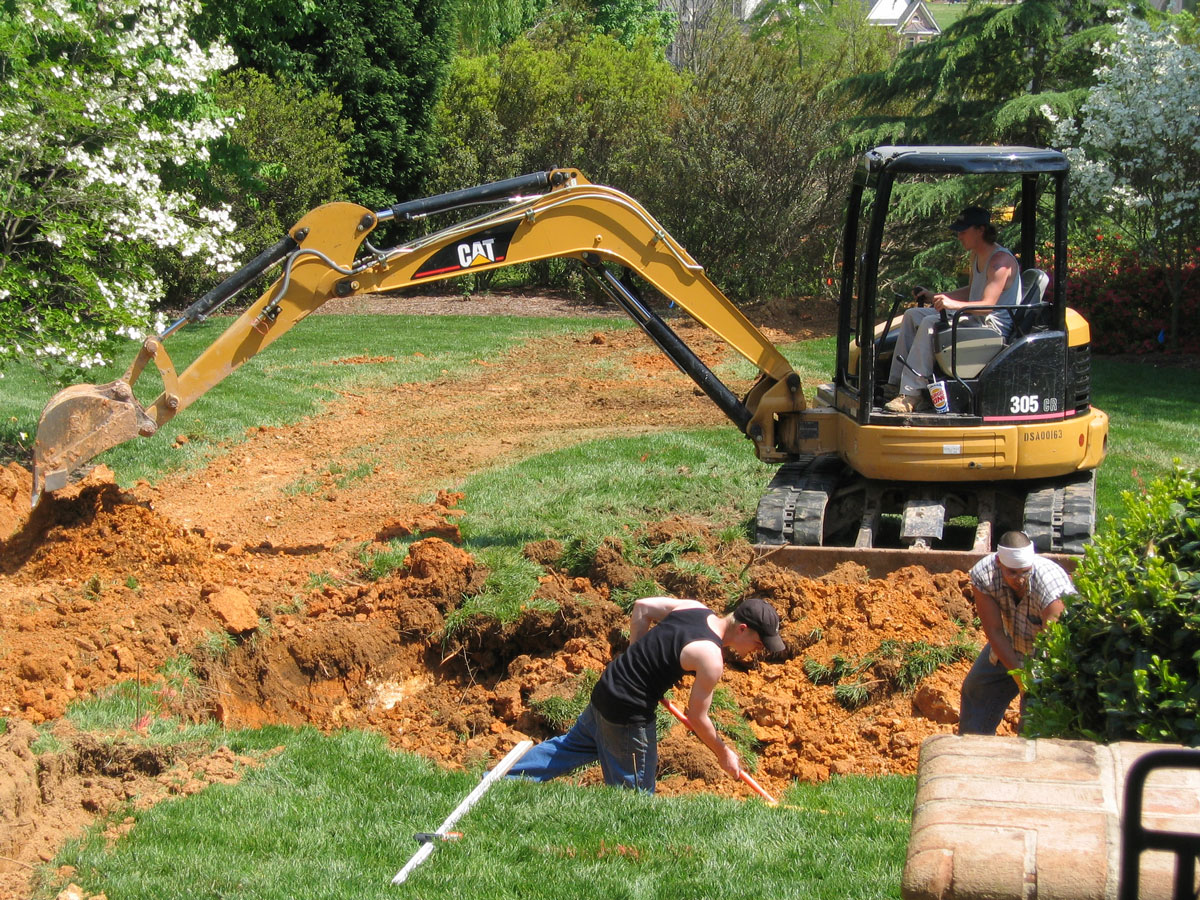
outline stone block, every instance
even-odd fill
[[[901,891],[905,900],[1115,900],[1119,888],[1122,810],[1127,769],[1142,754],[1165,746],[1135,743],[1100,745],[1086,742],[947,735],[936,735],[922,743],[915,806]],[[1200,836],[1200,770],[1171,769],[1154,772],[1145,786],[1143,822],[1147,828]],[[1170,900],[1175,856],[1157,852],[1143,853],[1139,900]]]

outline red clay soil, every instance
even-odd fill
[[[879,652],[882,641],[952,645],[973,614],[963,596],[964,574],[934,575],[914,566],[875,581],[849,566],[814,581],[758,560],[748,542],[723,543],[709,524],[676,518],[607,541],[586,577],[566,574],[553,541],[525,548],[544,570],[537,598],[556,601],[558,610],[531,609],[509,626],[471,619],[444,639],[445,619],[488,573],[459,543],[456,490],[470,473],[598,436],[721,423],[719,411],[635,332],[602,331],[593,335],[544,338],[479,364],[477,374],[424,385],[398,385],[371,397],[347,396],[293,427],[259,429],[202,470],[122,491],[101,466],[80,484],[50,497],[29,517],[29,472],[14,463],[0,472],[0,713],[10,724],[0,743],[1,894],[20,895],[33,866],[90,818],[130,798],[145,803],[228,777],[253,761],[198,756],[181,749],[160,760],[128,741],[128,763],[106,774],[87,762],[93,736],[71,733],[60,719],[68,702],[120,681],[137,679],[162,692],[156,671],[168,658],[187,653],[197,660],[201,687],[165,708],[242,728],[277,722],[377,729],[395,746],[457,767],[497,758],[522,737],[543,738],[553,733],[537,709],[540,699],[566,694],[623,648],[627,617],[610,597],[645,577],[723,610],[729,588],[741,574],[780,611],[789,652],[781,659],[729,665],[724,683],[761,741],[757,779],[777,796],[794,780],[823,780],[834,774],[913,773],[922,739],[954,729],[965,660],[939,670],[909,691],[895,686],[898,656]],[[723,775],[697,740],[675,727],[661,746],[660,793],[705,790],[744,797],[747,788]],[[867,702],[852,710],[837,699],[833,684],[814,684],[805,666],[869,658],[876,660],[860,674]],[[359,554],[411,533],[421,535],[405,567],[376,582],[365,576]],[[54,721],[64,752],[43,758],[40,794],[32,793],[31,727]],[[637,567],[622,550],[670,543],[692,545],[682,564]],[[329,473],[331,459],[373,458],[370,476],[340,483]],[[810,335],[826,325],[811,319],[771,320],[773,340]],[[704,331],[684,328],[685,338],[711,366],[728,350]]]

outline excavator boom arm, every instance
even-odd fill
[[[799,378],[779,351],[706,276],[702,267],[635,200],[612,188],[591,184],[577,170],[559,169],[395,205],[378,213],[351,203],[332,203],[312,210],[280,241],[191,305],[179,321],[146,342],[124,378],[104,386],[77,385],[53,397],[43,413],[34,450],[34,496],[64,486],[71,471],[105,450],[136,436],[148,436],[330,299],[393,291],[506,266],[554,258],[574,258],[680,368],[692,377],[737,426],[755,440],[760,458],[779,458],[775,446],[775,415],[804,408]],[[627,280],[612,273],[613,265],[635,273],[759,368],[763,378],[744,402],[735,397],[640,298]],[[262,274],[282,262],[283,274],[181,373],[176,374],[163,340],[186,324],[203,320]],[[411,220],[462,206],[507,201],[507,206],[388,249],[376,249],[367,239],[380,225],[394,219]],[[151,360],[163,376],[164,392],[145,409],[134,398],[131,386]]]

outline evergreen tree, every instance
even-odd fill
[[[849,96],[863,103],[868,113],[857,119],[849,149],[859,150],[883,143],[1017,144],[1048,145],[1054,127],[1043,111],[1046,107],[1062,118],[1075,113],[1094,81],[1094,71],[1100,63],[1094,48],[1112,37],[1108,12],[1115,4],[1102,0],[1027,0],[1003,5],[976,4],[938,38],[904,50],[886,71],[849,78],[838,87]]]

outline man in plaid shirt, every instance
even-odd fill
[[[988,641],[962,684],[959,734],[994,734],[1013,698],[1021,691],[1023,715],[1024,697],[1019,675],[1009,673],[1021,667],[1024,657],[1031,651],[1036,634],[1064,612],[1063,596],[1075,593],[1074,585],[1065,571],[1054,562],[1037,556],[1032,541],[1023,532],[1008,532],[1001,538],[997,552],[982,559],[972,568],[970,575],[977,613]]]

